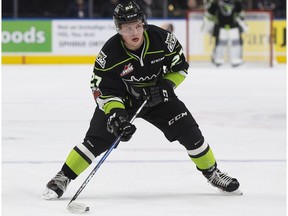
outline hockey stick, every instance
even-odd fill
[[[83,213],[87,211],[89,211],[89,207],[84,204],[74,202],[76,199],[86,186],[97,171],[112,151],[120,142],[121,138],[123,134],[118,135],[110,147],[99,161],[95,167],[91,172],[86,179],[82,184],[73,197],[68,204],[67,208],[70,212],[75,213]],[[130,121],[130,123],[134,123],[133,122],[146,104],[148,102],[149,98],[147,98],[138,109]]]

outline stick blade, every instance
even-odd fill
[[[69,203],[67,207],[67,208],[71,213],[80,214],[84,213],[89,211],[91,209],[86,205],[81,203],[77,203],[73,201],[74,202]]]

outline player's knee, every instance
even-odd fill
[[[205,140],[203,136],[201,139],[189,146],[189,148],[187,148],[188,155],[193,158],[195,157],[195,158],[199,157],[205,153],[209,149],[209,145],[208,144]]]
[[[98,156],[104,152],[108,149],[112,142],[107,143],[107,142],[99,140],[89,139],[85,138],[82,144],[77,145],[76,147],[81,148],[81,151],[87,156],[91,159],[93,159],[92,161]]]
[[[212,152],[210,149],[209,145],[205,140],[199,128],[194,126],[186,130],[178,137],[178,141],[185,147],[188,153],[188,154],[191,158],[196,164],[200,164],[199,167],[202,167],[201,162],[202,164],[201,159],[206,158],[211,155],[212,160],[214,157]]]
[[[204,139],[200,130],[198,127],[194,126],[195,127],[191,127],[185,130],[179,135],[177,139],[180,143],[181,144],[188,150],[192,150],[196,148],[197,148],[197,146],[202,144]]]

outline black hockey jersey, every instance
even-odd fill
[[[154,25],[148,25],[148,29],[144,31],[144,43],[137,54],[128,50],[124,45],[124,43],[119,33],[110,38],[104,45],[96,59],[93,73],[91,81],[91,87],[94,94],[94,97],[100,109],[104,110],[106,114],[109,114],[112,109],[117,108],[125,109],[124,102],[125,97],[129,96],[137,99],[139,90],[140,88],[157,85],[160,79],[167,79],[173,82],[177,86],[184,80],[189,66],[185,58],[182,47],[176,38],[172,33]]]
[[[242,8],[242,4],[240,0],[231,0],[231,3],[226,3],[223,1],[214,0],[211,4],[207,10],[207,12],[211,15],[215,17],[215,21],[217,25],[221,28],[231,28],[238,27],[238,24],[235,18],[240,16],[242,19],[243,13]]]

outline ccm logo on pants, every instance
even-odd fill
[[[183,112],[185,113],[181,113],[176,116],[169,121],[168,120],[169,127],[171,125],[180,119],[185,116],[187,116],[187,112]]]

